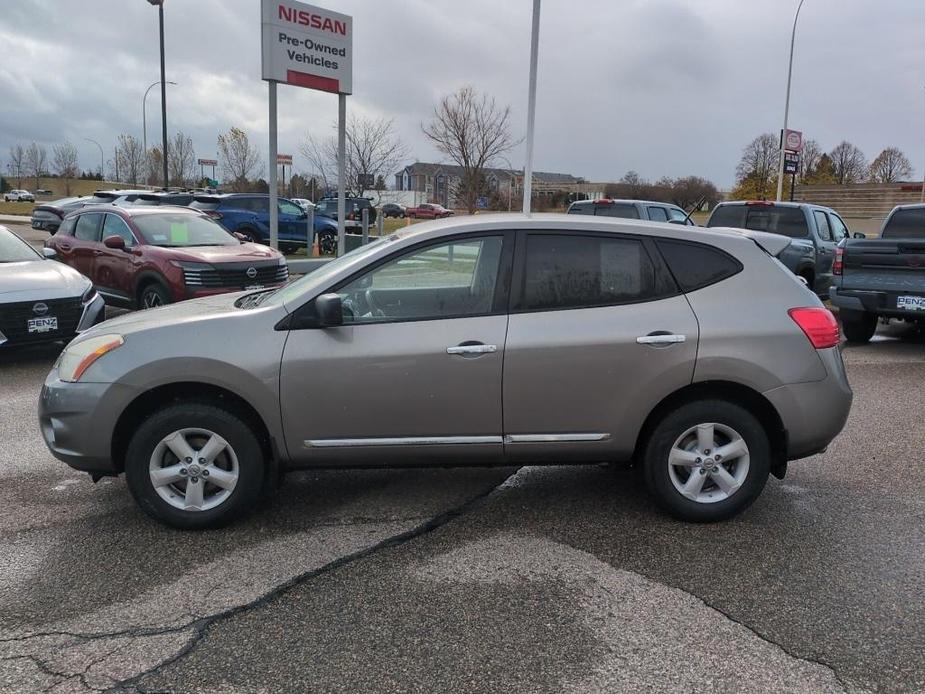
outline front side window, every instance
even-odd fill
[[[834,241],[838,242],[849,237],[850,233],[846,225],[838,215],[833,213],[828,213]]]
[[[829,241],[833,241],[832,232],[829,226],[827,215],[823,212],[819,210],[814,210],[814,216],[819,236],[822,240]]]
[[[641,241],[633,239],[572,235],[535,234],[528,237],[526,247],[522,310],[546,310],[590,307],[635,302],[654,298],[657,292],[654,267]]]
[[[75,238],[87,241],[100,241],[100,214],[91,213],[80,215],[77,220],[74,233]]]
[[[132,247],[135,243],[134,236],[123,220],[118,216],[111,214],[106,214],[104,219],[102,238],[105,239],[110,236],[120,236],[124,241],[126,247]]]
[[[678,208],[669,208],[668,212],[672,221],[676,221],[688,223],[689,219],[688,215],[682,210]]]
[[[303,210],[293,203],[283,201],[279,203],[279,213],[294,216],[300,216]]]
[[[344,323],[389,322],[464,317],[488,314],[492,312],[503,247],[503,236],[493,236],[476,239],[463,239],[412,251],[389,261],[336,290],[344,301]]]

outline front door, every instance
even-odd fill
[[[679,293],[652,241],[640,237],[592,234],[530,233],[518,248],[512,292],[512,306],[505,349],[503,399],[506,458],[513,461],[557,460],[561,452],[568,451],[568,461],[626,459],[632,453],[641,424],[659,401],[692,381],[699,334],[697,321],[684,295]]]
[[[106,213],[104,217],[101,237],[104,241],[111,236],[120,236],[125,244],[125,249],[113,249],[102,244],[93,260],[92,271],[94,282],[99,290],[104,296],[114,298],[124,302],[133,300],[133,268],[137,258],[131,252],[137,242],[133,234],[124,221],[116,214]]]
[[[459,236],[400,251],[373,268],[331,289],[344,299],[344,326],[292,330],[286,343],[280,374],[281,405],[286,444],[291,458],[301,464],[344,464],[389,465],[444,461],[451,462],[500,461],[502,457],[502,364],[507,325],[506,305],[512,240],[501,233]],[[301,310],[314,310],[310,303]]]

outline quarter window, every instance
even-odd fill
[[[527,237],[522,308],[528,310],[543,310],[590,307],[634,302],[656,298],[656,283],[654,267],[641,241],[635,239],[609,238],[598,236],[535,234]]]
[[[100,214],[88,214],[80,215],[76,223],[74,234],[75,238],[88,241],[99,241],[100,237]]]
[[[708,286],[736,274],[742,270],[742,265],[736,260],[722,251],[699,243],[659,239],[656,243],[670,270],[683,291],[688,292]]]
[[[387,322],[466,317],[492,313],[502,254],[503,236],[494,236],[476,239],[463,239],[412,251],[387,262],[337,290],[343,301],[345,323]]]

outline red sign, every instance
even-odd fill
[[[786,151],[799,152],[802,150],[802,132],[788,129],[786,133],[784,144],[785,144],[784,148]]]
[[[291,166],[293,162],[293,158],[291,154],[277,154],[277,165]]]

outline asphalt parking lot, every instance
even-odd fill
[[[793,464],[785,481],[772,480],[758,502],[740,518],[718,525],[684,525],[657,513],[633,471],[607,465],[537,468],[321,472],[292,474],[276,496],[245,521],[219,532],[183,533],[155,524],[136,509],[121,478],[93,483],[49,456],[36,429],[35,410],[40,383],[58,353],[54,347],[0,355],[0,557],[0,688],[4,691],[499,691],[668,691],[917,692],[925,690],[925,485],[922,474],[925,338],[905,328],[889,328],[870,345],[845,351],[856,400],[847,428],[825,454]]]

